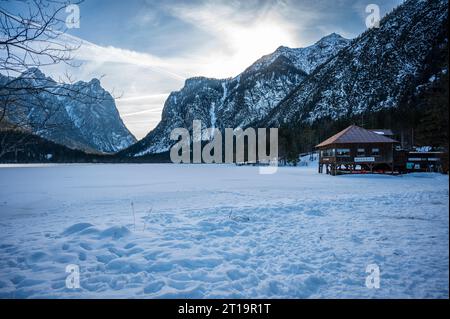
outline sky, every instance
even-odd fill
[[[189,1],[162,0],[86,0],[79,5],[80,19],[79,28],[68,29],[64,41],[82,43],[73,57],[82,64],[78,67],[69,69],[65,64],[48,67],[43,70],[47,75],[57,78],[68,71],[74,79],[88,81],[94,77],[101,78],[101,85],[116,97],[116,104],[126,126],[139,140],[158,124],[165,101],[170,92],[180,90],[186,78],[197,76],[224,78],[236,76],[260,57],[276,50],[279,46],[300,47],[310,46],[324,36],[334,32],[351,39],[366,30],[366,6],[373,3],[378,5],[382,16],[400,4],[402,0],[250,0],[243,1],[231,0],[193,0]],[[13,1],[0,0],[0,6],[15,14],[23,8]]]

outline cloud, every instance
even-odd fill
[[[73,55],[74,60],[83,61],[87,61],[98,64],[113,63],[127,64],[147,68],[153,71],[173,78],[179,80],[185,80],[185,77],[177,72],[175,61],[166,60],[146,53],[143,53],[111,46],[100,46],[90,42],[66,34],[63,39],[67,39],[67,43],[80,44],[79,48]]]
[[[196,4],[176,4],[166,8],[172,15],[204,31],[214,38],[213,43],[202,48],[203,52],[210,50],[214,50],[214,58],[208,61],[208,68],[202,71],[209,75],[212,71],[218,77],[227,77],[236,75],[263,55],[273,52],[279,45],[296,46],[300,43],[294,34],[300,23],[293,23],[283,18],[282,13],[284,6],[283,2],[272,3],[266,2],[262,4],[253,1],[243,2],[232,1],[226,2],[208,1]]]

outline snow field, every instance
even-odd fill
[[[258,167],[241,167],[221,165],[63,165],[37,167],[0,167],[0,298],[297,298],[448,298],[448,177],[436,174],[413,174],[401,177],[374,175],[333,177],[316,173],[317,166],[311,164],[306,167],[281,167],[275,175],[258,175]],[[381,268],[381,289],[369,289],[365,286],[366,266],[375,263]],[[70,289],[65,286],[67,264],[77,264],[80,269],[80,289]]]

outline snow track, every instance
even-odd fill
[[[0,167],[0,298],[120,298],[227,298],[280,298],[407,297],[448,298],[448,177],[435,174],[413,174],[402,177],[380,176],[342,176],[334,177],[316,174],[316,166],[280,168],[276,175],[257,175],[258,168],[220,165],[64,165],[47,167]],[[381,272],[381,289],[369,289],[365,287],[366,265],[378,264]],[[73,263],[80,267],[80,289],[68,289],[65,285],[65,266]],[[131,201],[135,208],[135,223],[131,207]]]

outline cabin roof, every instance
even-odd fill
[[[341,144],[364,143],[395,143],[398,141],[385,136],[363,128],[359,127],[355,125],[351,125],[345,129],[329,138],[324,141],[315,147],[322,147],[327,146],[333,144]]]

